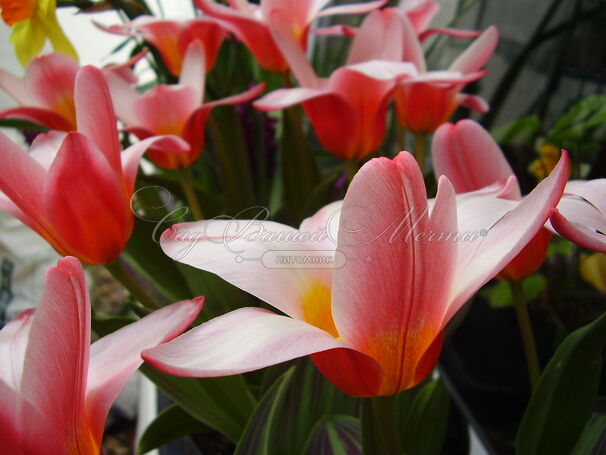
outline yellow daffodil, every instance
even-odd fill
[[[47,39],[49,39],[55,51],[69,55],[77,59],[76,51],[63,32],[57,20],[55,12],[56,6],[56,0],[0,0],[1,15],[5,23],[12,27],[11,40],[14,44],[17,57],[22,65],[26,66],[31,59],[40,53]]]

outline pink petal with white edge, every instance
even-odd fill
[[[111,97],[102,71],[92,66],[86,66],[79,71],[75,83],[75,97],[78,131],[88,137],[105,156],[107,161],[117,175],[121,174],[120,157],[121,147],[119,141],[116,119]]]
[[[489,111],[490,107],[486,100],[479,96],[462,93],[456,95],[456,100],[457,104],[463,106],[481,113],[485,113]]]
[[[587,181],[583,180],[572,180],[567,183],[564,193],[581,197],[591,204],[602,213],[606,215],[606,179],[602,178],[603,179],[596,179]]]
[[[432,36],[437,35],[445,35],[450,37],[459,38],[474,38],[481,34],[481,31],[471,30],[467,30],[448,28],[432,28],[426,30],[419,34],[419,38],[422,43],[427,39]]]
[[[518,254],[543,226],[547,220],[551,216],[561,197],[568,177],[570,164],[567,153],[563,152],[561,160],[549,177],[544,180],[512,210],[508,212],[493,225],[483,222],[478,216],[478,224],[475,229],[467,227],[470,231],[480,232],[483,228],[486,232],[479,242],[457,242],[459,249],[459,258],[468,257],[458,269],[451,292],[448,312],[444,320],[444,325],[478,289],[507,265]],[[501,200],[506,202],[515,203],[515,201]],[[459,212],[459,220],[464,217]]]
[[[171,85],[161,84],[155,86],[151,91],[137,99],[134,106],[135,114],[139,123],[134,125],[129,125],[129,127],[142,127],[156,134],[170,134],[181,135],[184,127],[188,119],[200,105],[195,89],[188,86],[180,85]]]
[[[404,33],[403,38],[404,46],[404,50],[402,58],[403,61],[412,62],[417,68],[420,73],[426,72],[426,64],[423,49],[412,24],[406,15],[402,13],[402,21]]]
[[[26,349],[28,344],[33,314],[33,308],[20,313],[0,330],[0,360],[2,367],[0,370],[0,381],[3,381],[7,386],[16,391],[20,390],[20,385],[21,381]]]
[[[3,90],[20,105],[35,105],[36,103],[35,99],[31,96],[26,87],[24,80],[0,68],[0,88]]]
[[[316,98],[324,96],[331,95],[329,91],[310,88],[294,88],[292,89],[278,89],[266,95],[253,103],[254,107],[262,111],[270,111],[279,110]]]
[[[332,298],[333,317],[340,335],[345,342],[376,359],[384,373],[379,395],[393,394],[412,386],[429,373],[421,365],[423,357],[441,336],[441,318],[445,311],[443,307],[450,284],[451,265],[456,259],[456,245],[449,241],[429,241],[418,236],[425,236],[432,232],[451,232],[456,230],[454,190],[446,180],[441,183],[438,199],[430,219],[427,210],[427,201],[422,175],[414,158],[404,151],[393,160],[383,158],[373,159],[363,166],[354,178],[343,202],[337,248],[345,253],[348,263],[342,268],[334,271]]]
[[[371,60],[377,60],[400,61],[404,52],[402,37],[404,33],[401,16],[392,9],[388,9],[380,11],[374,11],[368,15],[361,25],[351,46],[348,56],[346,64],[349,65]]]
[[[29,152],[30,157],[40,164],[44,169],[48,171],[57,154],[57,153],[60,148],[61,144],[66,136],[66,132],[56,131],[49,131],[51,132],[38,134],[32,143]]]
[[[138,167],[142,157],[150,147],[159,147],[165,150],[170,150],[170,153],[190,153],[190,146],[182,139],[176,136],[168,135],[166,136],[156,136],[145,139],[131,146],[122,152],[121,157],[122,162],[123,176],[127,191],[131,194],[133,193]]]
[[[514,175],[513,171],[499,147],[489,133],[476,122],[469,120],[462,120],[455,124],[445,123],[436,130],[432,143],[432,160],[434,168],[434,172],[437,177],[444,175],[451,181],[457,193],[465,193],[483,188],[501,180],[505,180]],[[519,187],[512,198],[517,199],[521,198]]]
[[[75,258],[69,257],[58,260],[58,265],[47,272],[43,297],[32,322],[29,343],[27,348],[21,386],[21,394],[33,407],[22,409],[22,418],[24,423],[25,441],[40,444],[38,429],[29,424],[30,415],[34,410],[47,417],[54,433],[54,439],[63,442],[66,447],[69,441],[84,453],[92,447],[79,446],[80,442],[84,443],[82,431],[84,427],[83,416],[90,337],[90,304],[82,267]]]
[[[88,371],[88,383],[86,395],[86,403],[88,423],[96,440],[101,440],[106,417],[110,407],[130,377],[143,361],[141,357],[141,352],[172,339],[187,329],[202,309],[204,298],[199,297],[192,300],[179,302],[155,311],[142,319],[104,337],[92,344],[90,352],[90,361]]]
[[[329,204],[318,210],[314,215],[303,220],[299,228],[300,232],[316,233],[322,231],[326,232],[326,238],[320,241],[317,249],[328,250],[334,250],[337,244],[338,230],[343,201],[341,200]]]
[[[412,5],[408,6],[411,2],[406,0],[400,3],[400,6],[404,11],[413,25],[415,31],[418,35],[426,29],[434,16],[437,14],[440,8],[440,4],[435,1],[425,1],[421,2],[417,5]]]
[[[334,15],[340,15],[357,14],[366,13],[372,11],[381,7],[387,3],[387,0],[380,0],[378,1],[374,1],[362,3],[348,4],[340,5],[324,9],[317,14],[317,17],[324,17]]]
[[[313,254],[317,245],[312,242],[296,241],[297,230],[292,227],[269,221],[262,221],[265,215],[262,211],[249,213],[258,220],[235,220],[215,219],[191,223],[178,224],[162,233],[160,244],[164,252],[172,259],[215,274],[232,284],[255,296],[294,318],[304,319],[303,302],[305,294],[313,287],[319,285],[330,288],[330,270],[325,269],[296,267],[278,264],[277,256],[281,254],[292,255]]]
[[[179,84],[190,87],[195,93],[195,100],[201,105],[204,101],[204,95],[206,68],[205,65],[206,58],[203,43],[199,40],[194,40],[187,48],[184,58],[179,80]]]
[[[495,26],[490,26],[452,63],[449,69],[453,71],[460,71],[464,73],[470,73],[475,72],[481,69],[491,57],[495,50],[498,42],[499,36],[498,31]]]
[[[352,349],[328,333],[305,322],[276,314],[261,308],[242,308],[213,319],[158,347],[144,351],[142,355],[145,360],[157,369],[176,376],[215,377],[233,375],[256,370],[297,358],[334,349]]]
[[[117,74],[110,72],[105,75],[115,111],[116,114],[121,121],[128,126],[140,125],[141,121],[135,108],[137,101],[142,95],[129,82]]]
[[[255,98],[261,94],[265,88],[266,83],[261,83],[239,94],[234,95],[210,102],[205,104],[204,107],[209,108],[221,105],[232,105],[244,103],[249,101]]]
[[[76,125],[74,119],[68,119],[57,113],[44,108],[22,106],[0,111],[0,118],[25,120],[52,129],[64,131],[71,131],[76,129]]]
[[[353,71],[373,79],[380,81],[388,81],[396,79],[403,79],[409,77],[417,77],[418,72],[413,64],[408,62],[396,62],[376,60],[359,63],[340,68],[334,73],[346,71]],[[333,90],[337,88],[332,76],[329,85]]]

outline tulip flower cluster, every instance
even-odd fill
[[[268,414],[276,415],[291,374],[278,365],[309,355],[318,382],[356,404],[349,409],[356,432],[336,431],[336,438],[357,436],[355,453],[402,455],[394,397],[421,390],[432,377],[447,338],[473,296],[495,278],[510,282],[535,394],[541,373],[525,302],[519,298],[523,281],[538,271],[548,256],[550,241],[570,241],[580,248],[606,254],[606,179],[568,180],[576,164],[565,149],[549,174],[524,195],[512,166],[488,131],[471,119],[448,123],[460,105],[484,113],[490,106],[481,96],[463,93],[467,84],[489,77],[485,68],[498,45],[499,33],[494,25],[479,31],[430,26],[440,3],[426,0],[404,1],[391,8],[386,0],[330,5],[328,0],[195,1],[196,17],[180,20],[153,17],[144,1],[107,3],[131,19],[108,27],[92,19],[101,40],[109,34],[135,43],[129,59],[102,67],[81,66],[55,17],[56,1],[0,1],[0,9],[25,70],[24,79],[0,68],[0,86],[17,104],[0,110],[0,122],[39,133],[26,151],[0,131],[0,209],[22,221],[64,258],[47,271],[43,297],[38,307],[18,314],[0,332],[0,452],[13,454],[96,455],[103,452],[104,423],[111,406],[131,374],[146,362],[145,373],[181,407],[166,412],[190,425],[210,427],[238,444],[237,453],[253,453],[255,437],[277,438]],[[103,319],[91,305],[82,264],[104,266],[131,292],[118,319]],[[448,40],[473,40],[447,69],[428,69],[424,43],[440,34]],[[349,46],[345,57],[320,66],[316,49],[336,39]],[[309,453],[328,453],[329,438],[315,440],[311,425],[304,436]],[[38,55],[47,36],[56,52]],[[67,2],[92,14],[100,6]],[[407,152],[406,131],[415,137],[413,154]],[[155,70],[151,84],[140,69]],[[266,370],[262,383],[249,372]],[[289,447],[292,453],[302,453],[303,447]],[[91,344],[91,334],[104,335]]]

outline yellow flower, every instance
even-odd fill
[[[561,153],[559,148],[551,144],[543,144],[538,150],[539,158],[532,162],[529,167],[530,172],[536,176],[538,180],[542,180],[547,177],[556,165],[560,157]]]
[[[56,0],[0,0],[0,6],[2,18],[8,25],[12,27],[11,40],[14,44],[17,57],[22,65],[26,66],[31,59],[40,53],[48,37],[55,51],[69,55],[77,59],[76,51],[61,29],[55,14]]]

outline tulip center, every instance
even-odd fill
[[[303,309],[305,321],[329,333],[335,337],[339,335],[332,316],[331,305],[331,295],[330,290],[327,286],[317,283],[309,287],[303,298]]]
[[[2,18],[4,22],[11,26],[18,22],[28,19],[34,16],[36,9],[36,0],[0,0],[0,6]]]

